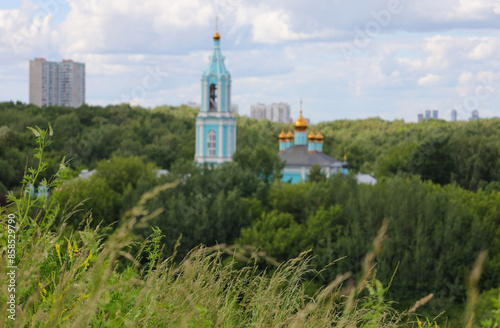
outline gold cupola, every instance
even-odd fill
[[[314,133],[311,129],[311,131],[308,136],[309,143],[310,142],[311,142],[315,140],[316,138],[316,134],[314,134]]]
[[[294,139],[294,135],[291,131],[290,128],[286,136],[287,141],[292,141]]]
[[[220,33],[219,35],[218,30],[216,30],[213,36],[213,38],[215,41],[219,41],[220,39]]]
[[[296,133],[297,132],[304,132],[307,130],[308,126],[308,125],[307,121],[303,118],[302,114],[302,110],[301,109],[299,118],[295,121],[294,125]]]
[[[315,138],[317,142],[322,142],[324,141],[324,137],[321,133],[319,128],[318,130],[318,132],[315,137]]]
[[[284,130],[284,128],[282,128],[282,130],[280,134],[279,135],[279,139],[280,141],[284,141],[287,137],[287,135]]]

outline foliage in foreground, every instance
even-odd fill
[[[14,205],[2,210],[2,221],[6,221],[6,214],[14,214],[17,220],[16,229],[17,298],[16,320],[12,321],[4,315],[0,317],[0,326],[29,327],[98,327],[275,327],[417,327],[431,326],[430,322],[421,322],[410,313],[415,309],[399,314],[383,299],[387,290],[373,276],[374,261],[388,225],[383,226],[374,243],[373,251],[367,254],[363,263],[363,274],[355,285],[348,272],[338,276],[334,281],[311,297],[304,293],[304,278],[306,274],[315,274],[309,267],[309,258],[304,254],[279,266],[271,273],[258,270],[257,259],[262,254],[249,252],[251,260],[244,259],[245,253],[232,251],[227,247],[207,249],[198,247],[177,265],[175,255],[165,260],[160,259],[160,233],[155,228],[152,236],[141,245],[141,250],[135,258],[128,252],[134,243],[132,231],[136,225],[142,225],[157,213],[148,213],[144,206],[162,191],[174,185],[168,184],[158,187],[142,196],[137,206],[125,214],[124,222],[103,243],[101,227],[91,228],[88,223],[82,230],[65,234],[65,224],[57,226],[53,223],[61,210],[58,205],[58,188],[62,185],[66,165],[62,162],[60,170],[52,181],[42,181],[42,185],[57,191],[49,198],[42,196],[34,198],[25,193],[18,197],[8,196]],[[46,131],[34,130],[39,147],[35,151],[39,164],[37,169],[30,169],[22,183],[34,185],[40,174],[47,166],[43,159],[43,149],[50,143],[46,139]],[[7,263],[6,222],[2,223],[2,262]],[[3,287],[0,296],[2,313],[7,313],[7,291]],[[6,277],[5,266],[1,265],[0,270],[2,277]],[[139,266],[141,258],[147,259],[145,266]],[[73,211],[62,211],[68,219]],[[242,269],[236,262],[248,263]]]

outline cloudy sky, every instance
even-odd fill
[[[500,0],[314,0],[251,0],[0,0],[0,101],[28,101],[29,82],[28,71],[30,58],[41,57],[51,60],[71,59],[86,63],[87,103],[101,105],[126,102],[151,107],[165,104],[174,105],[200,101],[200,77],[207,66],[213,43],[215,16],[219,16],[221,47],[233,82],[233,102],[239,105],[241,115],[250,113],[250,105],[258,103],[287,102],[292,106],[292,116],[297,117],[301,97],[304,104],[304,114],[314,122],[347,118],[352,119],[372,117],[416,121],[417,114],[426,109],[438,109],[440,118],[449,119],[451,110],[456,107],[460,119],[468,119],[472,110],[478,109],[481,117],[500,116]]]

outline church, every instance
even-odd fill
[[[231,76],[224,63],[224,58],[221,54],[220,47],[220,35],[217,28],[213,37],[214,45],[213,52],[210,58],[208,67],[201,77],[201,108],[196,120],[196,139],[195,162],[201,164],[206,163],[217,165],[232,161],[232,157],[236,150],[236,119],[231,111]],[[349,166],[345,159],[341,162],[323,153],[323,144],[324,138],[318,129],[317,134],[312,131],[308,134],[308,123],[303,117],[301,108],[299,118],[294,124],[295,133],[282,131],[279,135],[279,157],[286,162],[282,179],[293,184],[306,181],[309,171],[313,165],[319,165],[328,178],[334,174],[347,174]]]
[[[282,180],[294,184],[306,181],[310,168],[314,165],[319,165],[327,178],[334,174],[348,174],[349,166],[344,156],[344,162],[341,162],[323,153],[323,146],[324,138],[319,129],[316,134],[311,130],[309,134],[307,133],[308,125],[307,121],[302,117],[302,110],[300,110],[300,115],[294,124],[295,134],[289,130],[286,134],[283,128],[279,136],[279,156],[286,164],[283,173]]]
[[[207,163],[217,165],[232,161],[232,157],[236,149],[236,119],[231,111],[231,77],[224,64],[224,58],[221,54],[220,49],[220,36],[217,30],[213,36],[214,44],[213,54],[210,58],[210,62],[207,70],[203,73],[201,81],[201,106],[200,111],[196,119],[196,139],[195,162],[200,164]]]

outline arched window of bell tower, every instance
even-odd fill
[[[209,103],[209,112],[216,112],[217,110],[217,88],[215,84],[211,84],[210,86]]]

